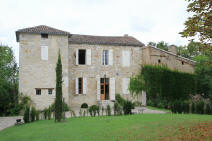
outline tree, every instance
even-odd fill
[[[18,69],[17,64],[15,61],[15,57],[14,57],[12,49],[9,47],[4,45],[0,45],[0,116],[5,115],[14,115],[19,113],[20,108],[18,108]]]
[[[191,17],[189,17],[185,23],[185,28],[182,33],[181,31],[180,33],[182,36],[183,37],[190,37],[193,39],[198,36],[199,42],[195,42],[199,45],[201,51],[211,53],[212,51],[212,45],[211,47],[212,41],[212,1],[210,0],[185,0],[189,2],[188,6],[187,7],[187,11],[193,14]]]
[[[212,101],[212,56],[206,56],[200,55],[202,56],[198,56],[194,58],[196,60],[195,71],[197,78],[197,91],[199,94],[203,94],[205,96],[203,97],[210,98]]]
[[[157,43],[151,41],[151,42],[148,43],[148,45],[158,48],[168,51],[168,43],[167,43],[163,41],[161,41]]]
[[[60,51],[59,49],[58,60],[56,66],[56,92],[55,107],[55,121],[60,122],[62,118],[62,67],[61,58]]]

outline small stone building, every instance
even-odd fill
[[[19,91],[25,95],[30,96],[36,109],[43,109],[54,103],[55,97],[56,75],[55,71],[59,48],[60,50],[62,59],[63,75],[63,96],[67,104],[71,107],[80,107],[81,103],[86,103],[89,105],[98,104],[102,105],[111,104],[115,101],[115,94],[119,93],[123,97],[127,99],[133,100],[128,89],[128,85],[130,81],[130,77],[136,75],[140,72],[142,64],[164,64],[172,69],[176,69],[181,71],[193,73],[195,61],[193,61],[176,55],[175,49],[174,45],[170,47],[170,51],[166,51],[149,46],[145,46],[144,44],[133,37],[128,35],[122,36],[96,36],[72,34],[68,32],[42,25],[34,27],[22,29],[16,31],[16,37],[19,44]],[[137,100],[141,101],[141,97]]]

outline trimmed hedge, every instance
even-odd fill
[[[186,73],[168,69],[168,67],[164,66],[154,65],[156,66],[146,65],[142,67],[141,75],[143,76],[145,83],[145,88],[148,94],[149,95],[147,95],[149,99],[160,99],[170,101],[174,101],[177,99],[181,99],[186,100],[189,98],[189,94],[194,94],[196,91],[196,78],[194,74]]]

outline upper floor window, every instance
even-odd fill
[[[78,63],[81,65],[85,65],[86,63],[86,50],[79,50],[78,53]]]
[[[108,61],[109,63],[108,58],[108,50],[103,50],[102,55],[102,65],[108,65]]]
[[[130,57],[131,59],[130,55],[130,51],[126,50],[123,50],[122,53],[122,66],[125,67],[130,67]]]
[[[42,33],[41,36],[42,39],[48,39],[48,34]]]
[[[36,89],[36,95],[41,95],[41,89]]]

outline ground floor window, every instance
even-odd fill
[[[51,95],[53,90],[54,89],[48,89],[48,94]]]
[[[36,95],[41,95],[41,89],[36,89]]]
[[[78,90],[79,94],[83,94],[83,78],[78,78]]]

